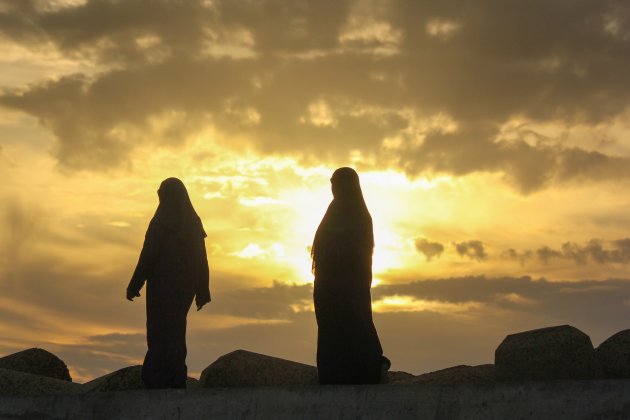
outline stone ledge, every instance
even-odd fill
[[[586,381],[517,382],[483,385],[398,385],[268,387],[143,391],[123,391],[92,394],[28,397],[0,397],[0,418],[25,419],[37,418],[54,419],[80,418],[107,419],[240,418],[320,419],[324,418],[347,419],[418,419],[555,419],[630,419],[630,380]]]

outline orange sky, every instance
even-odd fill
[[[504,335],[521,330],[568,323],[589,333],[595,345],[627,326],[630,310],[630,205],[630,61],[630,8],[613,1],[580,0],[569,8],[561,1],[421,2],[389,1],[164,1],[0,0],[0,307],[0,355],[38,345],[56,353],[69,364],[74,378],[80,382],[141,361],[144,354],[144,300],[128,303],[123,293],[138,257],[144,233],[157,204],[157,186],[172,175],[183,179],[207,232],[213,303],[189,318],[189,369],[194,375],[225,352],[241,348],[314,364],[316,327],[312,308],[309,245],[330,198],[329,176],[337,166],[356,167],[375,226],[373,303],[377,328],[393,369],[419,373],[459,364],[488,363]]]

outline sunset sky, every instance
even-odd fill
[[[211,274],[212,304],[188,316],[188,368],[194,376],[221,355],[240,348],[311,364],[315,364],[316,333],[308,246],[331,198],[329,177],[337,166],[357,168],[375,229],[373,300],[376,327],[393,369],[417,374],[460,364],[493,363],[495,348],[508,333],[568,323],[589,334],[595,346],[630,323],[630,3],[610,0],[419,0],[0,0],[0,356],[31,347],[42,347],[62,357],[78,383],[142,361],[146,350],[144,295],[131,304],[124,295],[158,199],[156,192],[161,180],[173,176],[182,179],[203,222]]]

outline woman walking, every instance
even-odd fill
[[[185,388],[187,376],[186,357],[186,322],[187,314],[194,298],[198,311],[211,300],[209,288],[209,272],[204,239],[206,235],[201,221],[193,207],[184,184],[178,178],[168,178],[161,183],[158,191],[159,205],[149,225],[138,263],[127,289],[127,300],[138,297],[146,279],[147,285],[146,302],[147,324],[147,340],[148,350],[145,357],[142,370],[142,380],[148,389],[164,388]]]
[[[380,382],[382,368],[389,368],[389,361],[384,357],[380,342],[373,322],[371,306],[372,257],[374,245],[372,219],[363,198],[358,175],[353,169],[345,167],[335,170],[331,179],[333,198],[316,232],[311,252],[315,277],[314,288],[314,301],[318,330],[317,365],[320,384],[372,384]]]

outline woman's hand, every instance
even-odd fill
[[[201,298],[198,296],[197,297],[196,295],[195,300],[197,311],[200,311],[203,307],[204,306],[212,300],[209,297]]]
[[[139,292],[128,289],[127,288],[126,295],[127,300],[132,301],[133,301],[133,298],[141,296]]]

